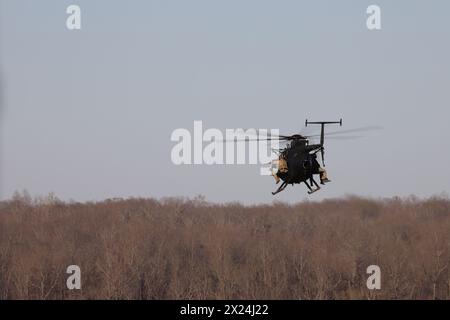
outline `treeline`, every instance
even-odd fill
[[[244,206],[236,203],[224,204],[211,204],[201,199],[114,199],[92,203],[65,203],[53,196],[43,199],[32,199],[28,196],[18,194],[12,200],[0,202],[0,299],[450,299],[450,200],[445,197],[430,198],[425,200],[396,198],[377,200],[353,197],[315,202],[304,202],[293,205],[278,203],[270,205]],[[77,264],[81,269],[81,290],[68,290],[66,267]],[[365,272],[370,265],[378,265],[381,269],[381,290],[369,290],[365,284],[369,275]]]

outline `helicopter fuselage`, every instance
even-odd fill
[[[288,147],[281,152],[281,156],[287,161],[288,171],[284,173],[278,173],[279,178],[289,184],[298,184],[306,181],[312,178],[314,174],[319,174],[319,170],[320,166],[315,153],[316,150],[320,150],[321,146],[320,144],[312,145],[307,145],[306,143],[302,143],[294,144]]]

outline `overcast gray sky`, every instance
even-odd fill
[[[450,178],[449,118],[450,82],[450,1],[317,1],[206,0],[172,1],[0,0],[0,68],[1,92],[0,197],[9,198],[15,190],[27,189],[33,196],[54,192],[62,199],[89,200],[134,196],[152,197],[205,195],[210,201],[240,201],[247,203],[327,198],[350,194],[369,196],[428,196],[448,191]],[[343,117],[344,129],[380,124],[384,130],[366,133],[364,139],[345,141],[334,140],[327,143],[327,168],[332,182],[314,196],[307,196],[304,186],[290,187],[274,198],[270,193],[275,187],[272,177],[260,176],[258,165],[210,166],[175,166],[170,160],[172,131],[177,128],[193,129],[193,120],[202,120],[206,128],[277,128],[287,134],[301,130],[305,120],[333,120]],[[82,31],[66,30],[66,6],[77,3],[81,8]],[[366,7],[376,3],[381,7],[382,31],[369,31],[366,27]]]

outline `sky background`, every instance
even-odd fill
[[[424,197],[448,192],[450,177],[450,124],[450,1],[419,1],[322,1],[206,0],[174,1],[0,0],[0,199],[10,198],[15,190],[27,190],[35,196],[53,193],[65,200],[100,200],[112,197],[159,197],[203,195],[213,202],[236,201],[250,204],[278,200],[292,202],[308,199],[317,200],[351,194],[375,197],[414,195]],[[259,175],[259,165],[206,166],[175,166],[171,161],[171,132],[179,127],[193,131],[193,120],[202,120],[205,128],[279,128],[282,133],[291,134],[301,130],[306,120],[345,120],[342,130],[369,125],[383,126],[383,130],[365,133],[364,139],[326,142],[327,168],[332,182],[315,195],[307,196],[305,186],[289,187],[274,198],[270,192],[275,189],[273,178]],[[381,6],[382,31],[369,31],[366,27],[366,9],[371,3]],[[74,3],[81,7],[82,31],[66,30],[66,7]]]

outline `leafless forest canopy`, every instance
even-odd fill
[[[64,203],[53,196],[43,199],[32,199],[25,194],[17,194],[13,199],[0,203],[0,299],[299,299],[450,299],[450,200],[444,196],[424,200],[395,198],[375,200],[355,197],[289,205],[278,203],[271,205],[246,206],[232,203],[220,205],[207,203],[201,198],[191,199],[114,199],[92,203]],[[68,290],[66,286],[66,267],[73,264],[81,266],[82,290]],[[366,268],[373,263],[381,267],[381,290],[368,291]]]

